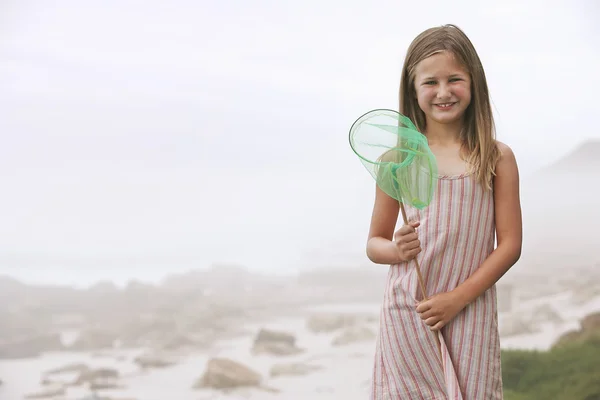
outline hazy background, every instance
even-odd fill
[[[480,54],[490,86],[499,139],[513,148],[520,166],[524,230],[523,256],[497,286],[505,400],[596,399],[600,334],[600,189],[600,130],[597,125],[600,90],[600,7],[596,1],[368,1],[340,0],[268,1],[0,0],[0,400],[22,400],[28,393],[55,400],[89,400],[96,389],[112,400],[241,400],[367,399],[387,266],[374,266],[365,256],[365,242],[373,204],[374,182],[348,146],[348,130],[355,119],[371,108],[398,108],[399,77],[406,49],[415,36],[429,27],[453,22],[466,31]],[[513,349],[543,350],[531,358]],[[560,353],[564,344],[576,346]]]
[[[592,1],[412,2],[390,1],[176,1],[3,1],[0,5],[0,175],[0,272],[31,282],[87,285],[100,278],[122,283],[133,277],[155,282],[167,273],[207,267],[214,263],[232,263],[274,274],[287,274],[311,266],[365,264],[364,247],[374,190],[372,180],[347,145],[347,131],[354,119],[371,108],[397,108],[398,81],[404,54],[414,35],[431,26],[454,22],[466,31],[480,53],[488,77],[500,139],[515,150],[523,177],[553,162],[587,140],[600,138],[597,122],[600,60],[598,5]]]

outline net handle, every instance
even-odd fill
[[[429,300],[426,294],[426,291],[418,260],[415,255],[414,261],[416,266],[416,270],[420,288],[423,296],[424,300]],[[441,346],[441,342],[444,340],[441,333],[441,329],[435,334],[436,342],[439,350],[442,354]],[[408,225],[407,217],[404,205],[402,202],[399,202],[402,216],[405,225]]]
[[[417,258],[415,255],[414,261],[416,266],[416,270],[419,284],[424,300],[428,300],[425,287],[423,278],[422,276],[420,266]],[[399,202],[402,216],[405,225],[408,225],[408,221],[407,216],[404,205],[402,201]]]

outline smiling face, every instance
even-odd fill
[[[462,124],[462,118],[471,101],[471,84],[470,75],[464,66],[460,64],[452,54],[446,51],[442,51],[424,59],[415,66],[414,84],[418,105],[425,114],[427,126],[434,124]]]

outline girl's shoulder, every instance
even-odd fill
[[[495,142],[497,147],[501,154],[508,152],[512,153],[512,149],[506,144],[503,142],[496,140]]]
[[[499,155],[497,163],[496,168],[502,168],[502,164],[512,164],[516,162],[516,158],[514,153],[510,146],[500,141],[495,140],[497,150],[498,148]]]
[[[519,183],[519,173],[515,155],[511,147],[504,143],[496,140],[496,145],[499,152],[498,159],[496,163],[494,177],[494,190],[505,190],[509,189],[512,190],[518,187]]]

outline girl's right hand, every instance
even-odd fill
[[[415,229],[420,225],[420,221],[415,221],[403,226],[394,233],[394,241],[401,259],[403,261],[409,261],[416,257],[421,251],[420,242]]]

